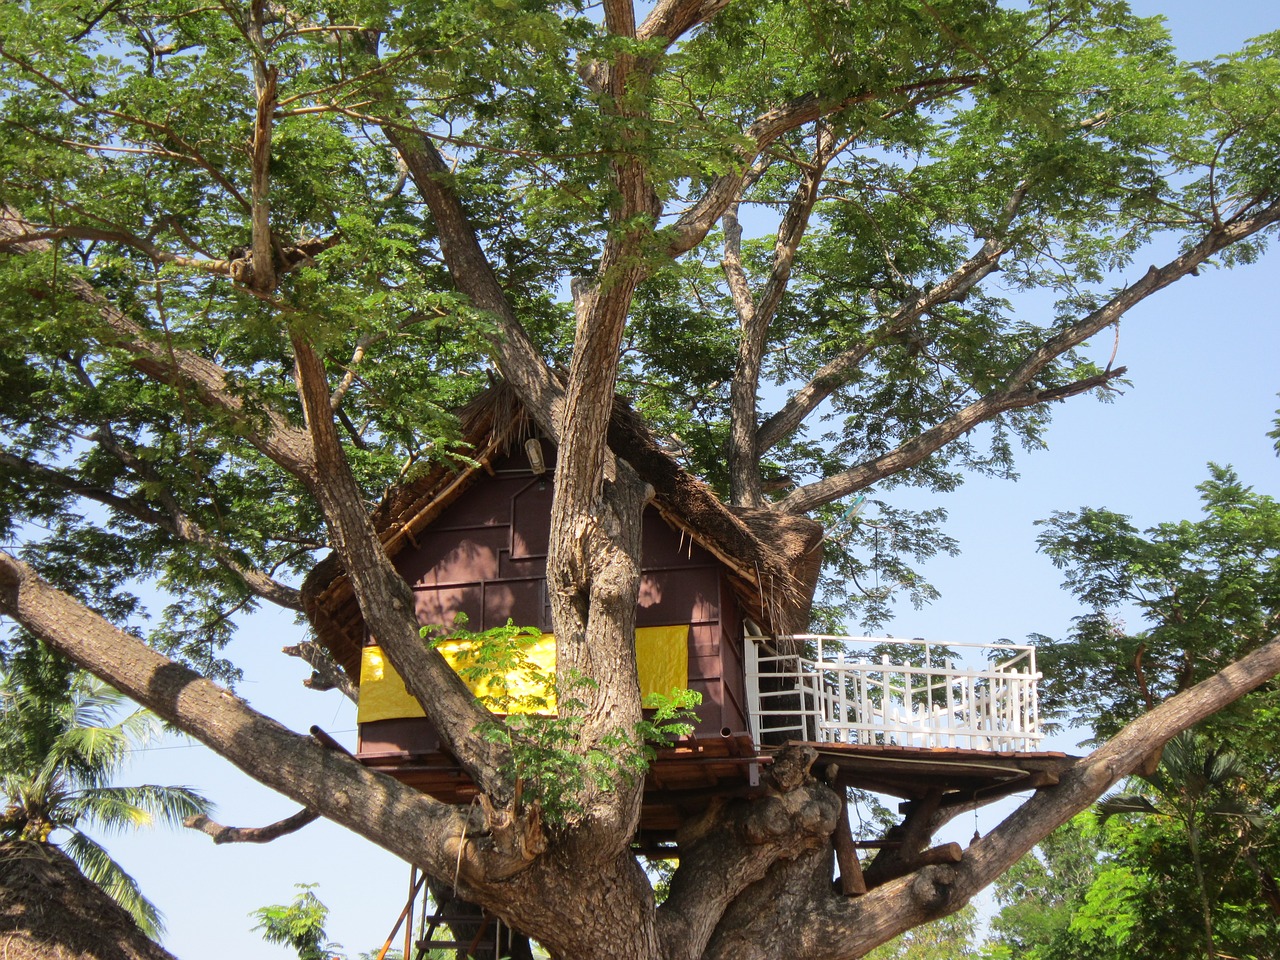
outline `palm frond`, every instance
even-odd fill
[[[71,772],[79,782],[92,785],[107,782],[116,774],[127,758],[131,744],[127,735],[117,726],[71,727],[61,735],[46,762],[62,766]]]
[[[115,725],[117,714],[130,703],[126,697],[102,681],[88,674],[79,674],[73,684],[71,695],[67,708],[68,727],[107,727]]]
[[[212,809],[211,802],[192,788],[181,786],[164,786],[148,784],[137,786],[97,787],[80,791],[68,804],[79,816],[108,830],[116,831],[151,826],[157,822],[169,826],[180,826],[186,817],[209,813]]]
[[[164,927],[161,914],[157,907],[142,894],[135,880],[94,841],[80,831],[73,831],[69,839],[60,846],[77,864],[87,878],[98,886],[134,918],[145,935],[156,940],[163,932]]]
[[[1127,793],[1113,793],[1102,797],[1095,805],[1095,810],[1101,822],[1105,823],[1112,816],[1129,813],[1147,814],[1148,815],[1162,813],[1149,799],[1141,794]]]

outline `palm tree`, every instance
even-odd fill
[[[1185,834],[1197,890],[1208,958],[1217,957],[1213,918],[1213,901],[1206,878],[1203,845],[1206,822],[1210,818],[1228,818],[1238,824],[1241,846],[1248,848],[1245,836],[1251,829],[1265,825],[1265,817],[1251,805],[1243,801],[1240,792],[1228,788],[1245,777],[1246,767],[1241,757],[1227,749],[1212,747],[1205,737],[1189,730],[1170,740],[1165,747],[1156,771],[1144,778],[1148,789],[1138,792],[1107,795],[1098,802],[1097,809],[1104,820],[1115,814],[1132,813],[1163,817],[1179,824]]]
[[[84,829],[91,826],[109,832],[145,827],[158,822],[178,826],[185,817],[209,812],[211,805],[204,797],[187,787],[112,785],[132,750],[158,732],[158,721],[142,709],[128,710],[129,702],[120,694],[86,673],[53,670],[59,682],[49,682],[49,673],[16,668],[0,671],[0,799],[6,805],[0,816],[0,840],[23,840],[41,845],[54,843],[73,859],[87,877],[130,913],[148,936],[154,939],[163,929],[159,912],[120,865]]]

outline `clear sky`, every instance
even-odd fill
[[[1060,406],[1048,436],[1049,450],[1022,456],[1019,481],[974,480],[942,499],[896,491],[887,495],[903,505],[944,505],[951,513],[950,533],[961,541],[962,555],[933,562],[926,571],[944,596],[926,611],[902,610],[889,633],[956,641],[1019,639],[1032,632],[1061,636],[1078,610],[1048,560],[1035,552],[1035,522],[1056,510],[1101,505],[1129,514],[1139,526],[1193,516],[1198,507],[1194,486],[1206,477],[1205,462],[1234,463],[1244,480],[1262,492],[1280,496],[1280,462],[1266,433],[1273,426],[1280,388],[1280,309],[1277,305],[1279,254],[1249,267],[1188,278],[1134,311],[1123,321],[1117,363],[1127,365],[1134,386],[1110,405],[1081,397]],[[331,936],[353,954],[381,946],[404,903],[408,866],[342,829],[322,822],[266,846],[215,845],[203,834],[164,832],[108,838],[110,848],[165,913],[170,927],[165,943],[182,960],[283,960],[293,953],[263,944],[248,915],[256,906],[290,900],[295,882],[318,883],[317,894],[332,908]],[[300,687],[309,670],[277,651],[303,634],[287,617],[267,614],[246,628],[229,653],[245,666],[246,678],[238,691],[260,709],[301,732],[314,722],[353,746],[355,710],[337,693],[313,694]],[[295,805],[256,784],[202,748],[168,740],[138,754],[129,776],[133,782],[185,783],[200,787],[218,803],[217,820],[239,826],[260,826],[295,812]],[[1280,26],[1275,0],[1135,1],[1137,13],[1166,15],[1182,56],[1202,60],[1236,47],[1244,39]],[[1110,331],[1096,347],[1104,363],[1112,348]]]

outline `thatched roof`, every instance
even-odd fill
[[[726,507],[706,484],[692,476],[656,443],[639,416],[620,400],[615,406],[607,441],[616,455],[629,463],[655,491],[653,504],[663,517],[723,563],[743,610],[768,633],[791,633],[805,629],[821,562],[821,526],[808,518],[780,514],[768,509],[749,510]],[[537,435],[537,428],[508,385],[498,383],[459,413],[471,463],[439,466],[414,481],[389,491],[373,513],[374,524],[389,556],[394,557],[494,463],[527,437]],[[358,676],[359,652],[363,642],[363,621],[337,556],[332,554],[315,567],[303,585],[304,604],[319,640],[351,676]]]
[[[0,958],[7,960],[176,960],[174,956],[144,936],[133,919],[98,887],[85,878],[73,862],[55,846],[28,841],[0,841]]]

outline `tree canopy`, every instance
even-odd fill
[[[0,6],[0,530],[0,610],[23,627],[6,649],[41,638],[295,801],[404,856],[566,957],[858,956],[918,922],[950,912],[1174,734],[1280,670],[1280,651],[1257,622],[1252,655],[1124,728],[1055,790],[1039,795],[953,867],[926,867],[851,901],[830,893],[830,842],[839,799],[816,781],[794,790],[786,822],[762,841],[728,808],[685,853],[661,908],[629,847],[640,805],[635,779],[575,783],[569,819],[550,827],[520,803],[505,743],[480,733],[492,718],[419,635],[407,588],[382,551],[368,513],[385,491],[456,453],[455,410],[498,372],[558,448],[548,574],[561,680],[585,681],[571,707],[580,755],[613,754],[641,720],[633,646],[640,511],[651,492],[606,437],[618,393],[725,502],[767,521],[809,514],[827,524],[825,620],[884,617],[885,592],[867,587],[871,571],[927,600],[914,562],[948,546],[936,516],[888,512],[877,532],[850,520],[851,498],[877,484],[952,489],[970,472],[1010,474],[1017,447],[1042,445],[1053,403],[1112,388],[1126,373],[1081,351],[1135,305],[1199,270],[1254,260],[1280,216],[1280,33],[1210,63],[1180,63],[1159,23],[1133,17],[1124,3],[1077,0],[737,4],[708,0],[586,4],[522,1],[21,0]],[[257,714],[223,689],[237,671],[220,653],[238,614],[269,604],[301,612],[300,580],[327,548],[334,552],[372,632],[486,800],[484,822],[378,776]],[[174,601],[145,623],[135,584],[150,583]]]
[[[1169,741],[1156,762],[1097,805],[1098,823],[1072,821],[998,882],[996,894],[1004,905],[995,923],[999,939],[1020,955],[1037,958],[1263,956],[1280,933],[1280,893],[1277,889],[1275,724],[1277,691],[1273,682]],[[1277,503],[1241,483],[1233,469],[1210,464],[1210,478],[1199,486],[1204,515],[1199,519],[1160,523],[1141,533],[1122,515],[1096,507],[1055,514],[1045,525],[1040,545],[1066,573],[1066,584],[1088,609],[1065,640],[1040,647],[1053,680],[1047,700],[1102,739],[1145,710],[1214,672],[1214,663],[1237,656],[1272,629],[1277,615]],[[1047,903],[1050,909],[1027,910],[1027,902]]]

